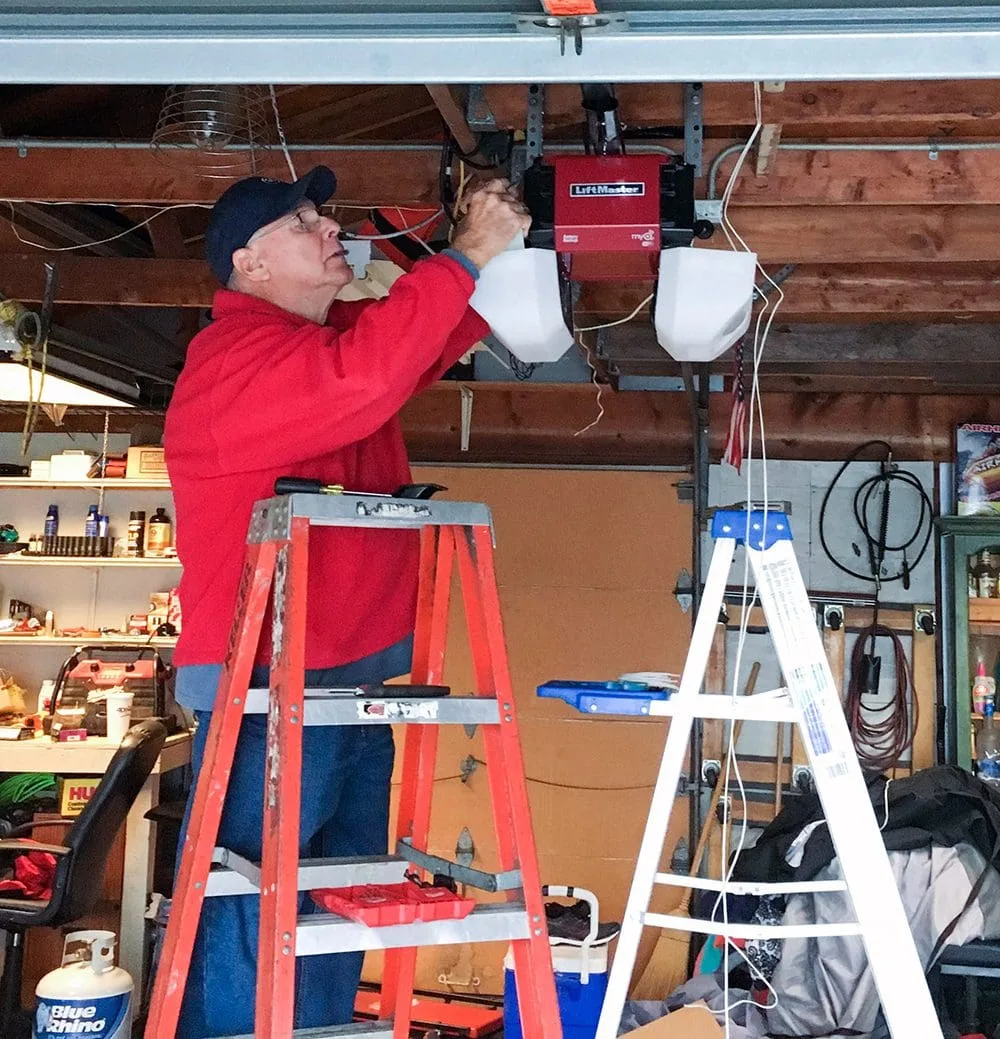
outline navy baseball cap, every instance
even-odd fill
[[[213,207],[205,241],[206,259],[222,285],[228,284],[233,271],[232,255],[238,249],[243,248],[256,231],[294,210],[301,201],[308,200],[320,207],[336,192],[336,176],[327,166],[318,166],[293,183],[268,178],[251,177],[231,185],[220,197]]]

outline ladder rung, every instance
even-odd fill
[[[408,723],[486,725],[499,723],[499,707],[495,698],[484,696],[415,698],[406,696],[368,698],[341,690],[307,689],[305,700],[304,725],[360,725]],[[265,714],[268,709],[269,689],[254,688],[247,692],[245,714]]]
[[[863,934],[859,923],[783,925],[726,924],[723,920],[708,920],[684,917],[672,914],[645,913],[642,920],[645,925],[668,929],[716,935],[728,935],[730,939],[761,940],[789,938],[846,936]]]
[[[299,916],[296,936],[296,954],[300,956],[339,952],[515,940],[529,938],[528,918],[523,903],[499,903],[479,906],[463,919],[438,920],[380,927],[372,927],[332,914]]]
[[[328,1026],[296,1030],[291,1033],[292,1039],[393,1039],[393,1028],[390,1022],[357,1022],[341,1026]],[[234,1039],[254,1039],[254,1035],[243,1035]]]
[[[668,717],[684,714],[697,718],[730,719],[765,722],[798,722],[800,717],[799,712],[789,698],[786,690],[782,689],[749,696],[734,697],[727,694],[701,694],[694,697],[674,696],[666,700],[652,700],[649,704],[649,716]]]
[[[847,890],[846,882],[839,880],[800,882],[744,882],[694,877],[685,874],[657,873],[655,879],[656,884],[692,889],[722,892],[735,895],[758,895],[831,892],[842,892]]]
[[[343,887],[366,884],[393,883],[403,882],[408,862],[401,857],[388,855],[373,857],[355,857],[312,859],[302,859],[299,864],[297,888],[301,891],[327,887]],[[219,866],[210,873],[206,890],[206,896],[259,894],[260,865],[224,848],[216,848],[213,859]]]

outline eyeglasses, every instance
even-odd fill
[[[303,208],[276,223],[272,226],[255,232],[246,243],[250,245],[261,238],[290,225],[295,232],[309,234],[319,231],[323,225],[323,216],[314,208]]]

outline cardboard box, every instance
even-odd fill
[[[79,778],[63,779],[61,783],[59,814],[64,817],[74,817],[80,815],[96,789],[100,781],[99,778]]]
[[[162,447],[148,446],[141,446],[128,448],[125,479],[166,479],[168,474]]]
[[[694,1004],[683,1008],[627,1034],[627,1039],[705,1039],[724,1039],[724,1030],[717,1022],[712,1012],[703,1004]]]
[[[1000,425],[977,423],[966,423],[959,426],[956,433],[956,495],[957,511],[959,515],[1000,514]]]

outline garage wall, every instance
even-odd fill
[[[608,679],[630,670],[680,671],[691,624],[672,594],[678,570],[690,564],[690,506],[677,503],[677,473],[420,467],[414,478],[446,484],[449,498],[486,501],[493,510],[496,527],[499,583],[543,882],[585,886],[599,894],[604,918],[621,918],[665,736],[664,722],[585,718],[560,702],[537,699],[535,687],[550,678]],[[462,729],[444,728],[441,739],[432,840],[433,851],[453,856],[459,835],[468,826],[476,846],[476,865],[496,864],[486,772],[481,765],[466,784],[459,777],[464,757],[484,758],[480,738],[468,738]],[[448,977],[456,992],[476,991],[497,992],[502,987],[502,946],[469,946],[424,950],[418,983],[438,989],[440,977]],[[456,691],[471,689],[471,675],[460,612],[455,608],[447,680]],[[687,802],[677,806],[670,844],[687,829]],[[367,974],[377,977],[378,961],[373,956]]]

